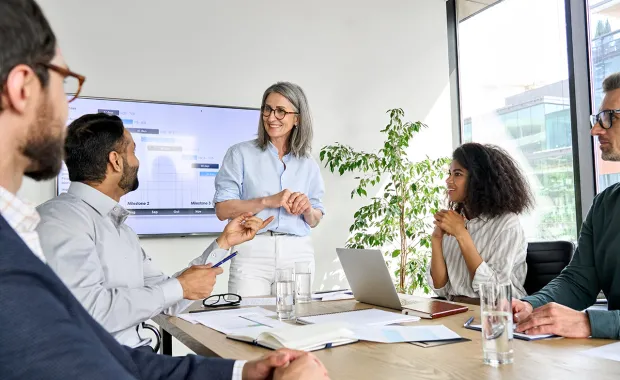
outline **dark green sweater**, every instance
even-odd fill
[[[584,310],[595,302],[598,293],[602,290],[607,298],[609,311],[594,310],[588,311],[592,334],[594,338],[620,339],[620,183],[610,187],[595,197],[593,204],[582,226],[578,242],[578,247],[571,262],[558,277],[553,280],[540,291],[523,299],[536,308],[551,302],[555,302],[577,310]]]

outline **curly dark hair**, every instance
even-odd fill
[[[468,170],[466,197],[464,203],[451,203],[450,208],[458,212],[466,211],[468,218],[474,218],[482,215],[492,218],[508,213],[520,214],[532,208],[533,204],[533,195],[525,177],[515,161],[506,151],[495,145],[472,143],[466,143],[457,148],[453,154],[453,159]]]

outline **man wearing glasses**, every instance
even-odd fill
[[[582,226],[578,242],[578,246],[572,260],[562,273],[540,291],[521,300],[513,300],[514,321],[518,324],[516,331],[531,334],[554,334],[565,337],[584,338],[590,337],[597,338],[620,339],[620,183],[608,188],[595,197],[593,204]],[[591,117],[592,126],[591,135],[598,138],[602,159],[608,161],[620,161],[620,73],[615,73],[606,78],[603,83],[605,96],[599,113]],[[608,300],[608,310],[583,310],[593,305],[601,289]]]
[[[64,133],[68,109],[63,83],[66,78],[73,77],[84,83],[84,78],[69,71],[57,46],[55,36],[39,7],[33,0],[1,0],[0,5],[0,273],[0,373],[3,380],[24,379],[227,379],[324,379],[328,376],[321,363],[311,354],[289,350],[276,351],[260,359],[248,362],[200,357],[193,355],[177,358],[122,346],[92,318],[44,261],[36,229],[40,217],[35,209],[15,196],[25,175],[39,181],[54,178],[61,168]]]

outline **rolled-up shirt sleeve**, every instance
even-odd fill
[[[312,208],[320,210],[324,216],[326,213],[323,203],[323,199],[325,191],[324,182],[322,178],[318,164],[313,160],[313,166],[312,164],[313,172],[311,176],[309,195],[307,194],[311,204]]]
[[[479,266],[476,271],[472,281],[472,287],[477,293],[480,284],[491,281],[496,281],[500,283],[511,283],[513,290],[513,297],[518,298],[526,295],[523,288],[527,271],[527,267],[523,265],[515,269],[515,263],[524,263],[527,252],[527,243],[524,235],[521,229],[514,227],[505,230],[498,234],[490,245],[484,248],[485,252],[483,256],[486,258]]]
[[[226,153],[219,171],[215,179],[215,191],[213,203],[215,204],[229,200],[237,200],[241,199],[243,182],[243,158],[241,154],[235,146],[232,146]]]
[[[426,277],[427,275],[427,280],[428,284],[431,289],[436,295],[441,297],[448,298],[450,295],[451,288],[450,287],[450,281],[449,281],[441,288],[437,288],[435,287],[433,279],[431,275],[431,266],[429,263],[428,267]]]

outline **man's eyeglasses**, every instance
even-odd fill
[[[614,115],[620,113],[620,109],[615,109],[613,110],[604,110],[595,115],[590,116],[591,125],[592,129],[598,123],[602,128],[607,129],[611,128],[613,123]]]
[[[277,120],[281,120],[285,118],[288,114],[300,114],[297,112],[288,112],[281,108],[272,109],[269,105],[264,105],[261,109],[263,117],[264,117],[268,118],[271,114],[273,111]]]
[[[64,85],[65,93],[72,96],[68,101],[69,103],[76,99],[79,95],[81,91],[83,84],[86,80],[85,76],[75,73],[70,70],[66,68],[62,67],[49,63],[42,63],[41,65],[59,74],[64,77]]]
[[[203,306],[211,308],[227,306],[238,306],[242,299],[242,297],[236,294],[230,293],[213,295],[203,300]]]

